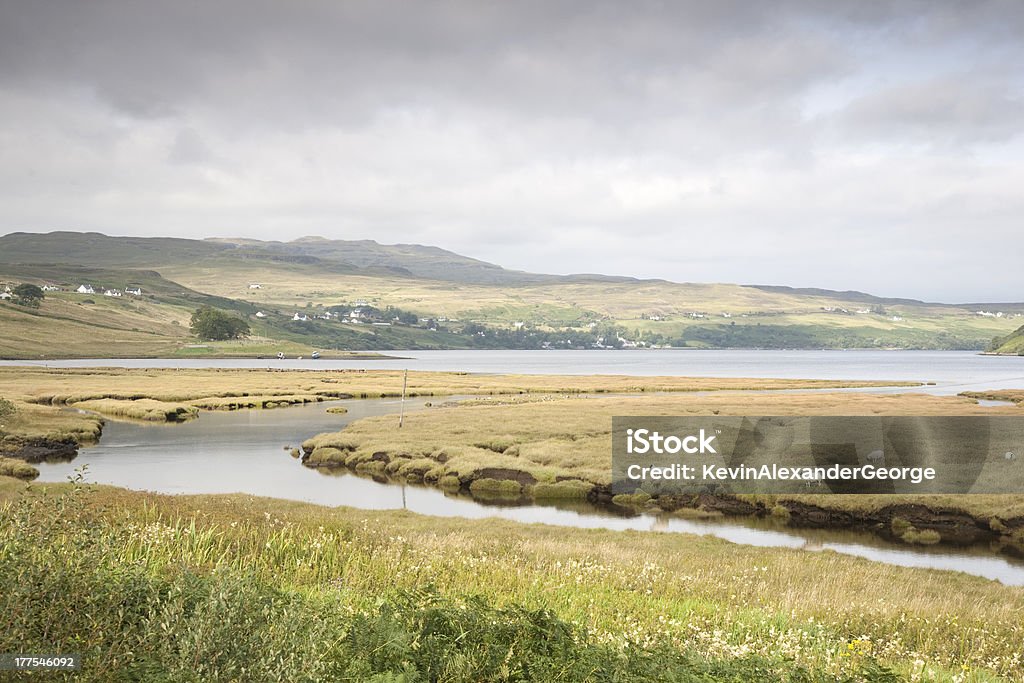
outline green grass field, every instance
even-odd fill
[[[406,513],[335,509],[242,496],[159,496],[99,487],[24,484],[0,477],[0,651],[79,652],[85,667],[72,680],[585,681],[973,681],[1022,680],[1024,591],[953,572],[887,566],[836,554],[738,546],[717,539],[676,534],[575,530],[504,522],[430,518]]]

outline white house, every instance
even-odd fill
[[[255,315],[256,318],[262,318],[260,319],[267,317],[265,313],[261,311],[258,311]]]
[[[248,285],[248,289],[253,290],[262,289],[262,285],[259,283],[251,283]]]
[[[104,291],[104,296],[111,297],[121,297],[122,293],[118,290],[108,289]]]
[[[309,319],[307,315],[296,312],[291,320],[296,321],[309,321]]]
[[[13,297],[12,293],[8,291],[2,291],[4,292],[0,292],[0,300],[5,300],[12,299]]]
[[[125,288],[124,293],[135,296],[141,296],[142,292],[141,287],[135,286],[130,286]]]
[[[75,291],[81,294],[95,294],[94,288],[90,285],[82,284]]]
[[[60,291],[60,287],[53,285],[48,284],[41,287],[42,291],[47,292]]]

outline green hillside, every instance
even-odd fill
[[[991,345],[988,350],[993,353],[1016,355],[1024,355],[1024,325],[1023,325],[1010,334],[1002,337],[996,338]]]
[[[3,326],[0,354],[9,357],[77,355],[123,355],[122,344],[136,355],[224,353],[307,353],[313,349],[678,347],[695,348],[872,348],[983,349],[1021,325],[1024,304],[939,304],[850,292],[757,285],[685,283],[602,276],[551,276],[512,271],[435,247],[313,238],[284,242],[111,237],[97,233],[56,232],[47,234],[13,233],[0,238],[0,283],[57,284],[64,291],[51,293],[37,311],[26,310],[8,301],[0,303]],[[190,313],[204,304],[247,318],[256,340],[225,345],[197,345],[187,330]],[[145,295],[118,299],[94,296],[92,304],[70,291],[83,283],[122,289],[129,285],[141,286]],[[106,332],[86,333],[91,326]]]
[[[467,345],[455,334],[412,327],[332,324],[304,312],[309,321],[293,321],[294,312],[196,291],[164,278],[156,271],[63,265],[0,265],[0,292],[4,286],[22,282],[59,287],[59,291],[49,291],[38,308],[22,306],[10,300],[0,300],[0,358],[37,359],[68,357],[246,356],[307,355],[314,350],[365,350],[399,348],[459,348]],[[192,312],[201,306],[211,306],[247,320],[253,329],[249,339],[228,342],[202,343],[191,335],[189,325]],[[105,289],[122,291],[128,287],[141,289],[141,295],[105,296]],[[93,286],[95,294],[81,294],[76,291],[81,284]]]

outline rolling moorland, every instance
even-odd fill
[[[249,356],[411,348],[602,348],[661,347],[702,348],[864,348],[991,349],[1009,353],[1021,352],[1012,335],[1024,316],[1024,303],[942,304],[876,297],[862,293],[752,285],[679,283],[597,275],[556,276],[512,271],[434,247],[306,238],[285,243],[248,240],[202,240],[109,237],[96,233],[59,232],[46,234],[11,233],[0,238],[0,282],[12,287],[21,281],[52,288],[37,309],[0,299],[0,358],[207,356]],[[252,328],[248,339],[198,344],[188,325],[192,311],[204,304],[246,319]],[[94,287],[92,295],[75,292],[81,284]],[[140,295],[124,294],[128,287],[140,289]],[[108,289],[123,296],[104,296]]]

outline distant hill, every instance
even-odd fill
[[[854,290],[841,291],[807,287],[797,288],[787,286],[767,285],[746,285],[762,291],[839,299],[850,302],[855,302],[868,304],[911,305],[946,305],[929,303],[914,299],[902,298],[892,298],[880,297]]]
[[[16,264],[37,263],[56,263],[108,267],[156,267],[225,259],[254,262],[289,263],[311,266],[330,272],[373,275],[388,275],[472,284],[509,286],[555,282],[628,282],[636,278],[588,274],[561,276],[511,270],[437,247],[412,244],[383,245],[371,240],[335,240],[318,237],[304,237],[288,242],[268,241],[240,238],[201,239],[116,237],[93,232],[85,233],[58,231],[44,234],[16,232],[0,237],[0,263]]]
[[[938,304],[852,291],[720,283],[685,283],[590,274],[563,276],[516,271],[433,246],[307,237],[287,242],[244,239],[193,239],[122,237],[64,231],[45,234],[16,233],[0,236],[0,287],[25,282],[61,286],[38,311],[24,310],[10,301],[0,303],[0,355],[115,353],[105,345],[118,341],[117,329],[133,339],[133,353],[161,354],[188,341],[187,317],[198,305],[211,305],[248,318],[269,349],[282,340],[309,348],[340,349],[485,348],[603,348],[610,346],[697,348],[848,348],[985,349],[994,338],[1010,340],[1024,315],[1024,304]],[[114,287],[141,285],[143,298],[85,300],[71,292],[79,281]],[[377,310],[370,321],[324,317],[328,310]],[[65,320],[81,343],[72,351],[60,322]]]
[[[232,249],[231,245],[188,239],[162,238],[112,237],[100,233],[90,232],[84,233],[59,231],[42,234],[15,232],[0,237],[0,263],[12,264],[41,263],[54,263],[104,267],[122,267],[129,264],[133,267],[151,267],[173,262],[185,262],[205,258]]]
[[[308,257],[378,272],[389,270],[418,278],[478,284],[522,284],[557,280],[557,276],[542,275],[508,270],[497,265],[468,257],[437,247],[412,244],[383,245],[371,240],[332,240],[320,237],[304,237],[288,242],[272,242],[244,239],[212,239],[207,241],[216,244],[245,247],[256,253]]]

